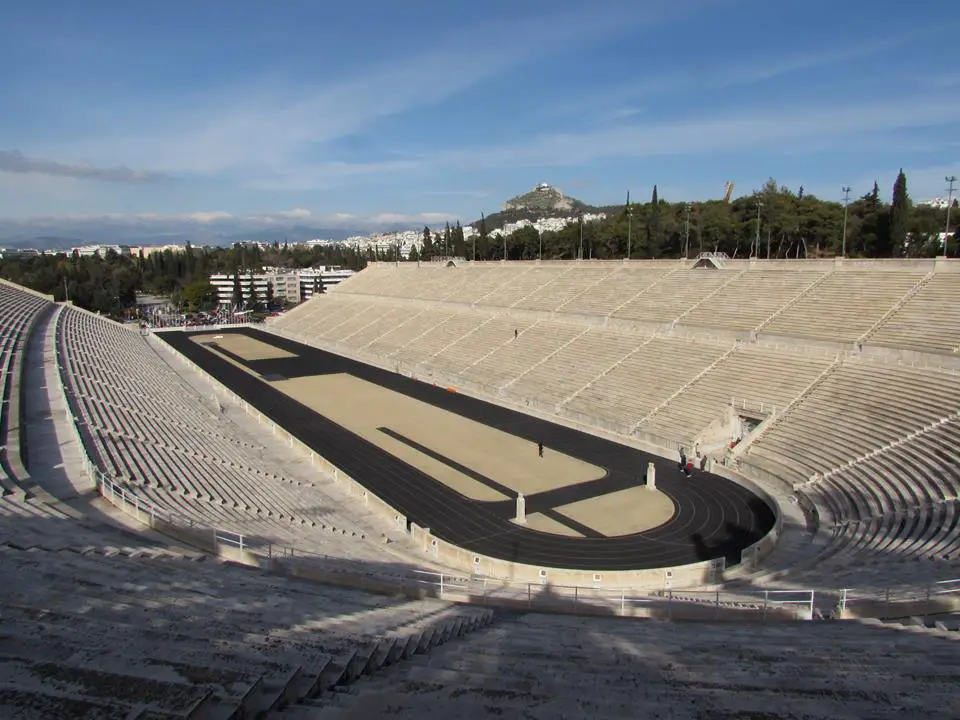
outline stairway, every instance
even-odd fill
[[[935,272],[931,271],[919,281],[896,303],[868,330],[855,342],[858,346],[864,343],[884,325],[884,323],[898,311],[928,283],[935,276]]]
[[[843,355],[838,354],[833,362],[826,368],[799,394],[781,410],[764,421],[747,437],[733,449],[732,453],[735,458],[742,457],[753,443],[757,441],[770,427],[779,422],[788,414],[790,410],[806,397],[842,365]]]
[[[327,664],[318,673],[291,679],[296,691],[283,695],[296,698],[288,704],[281,703],[267,709],[274,710],[268,717],[286,720],[317,717],[326,708],[340,705],[341,699],[355,696],[358,689],[362,690],[367,678],[406,660],[429,653],[434,648],[489,626],[494,620],[493,610],[472,608],[472,614],[464,614],[456,606],[439,619],[431,618],[426,621],[398,629],[395,636],[380,641],[370,646],[358,649],[345,661]]]

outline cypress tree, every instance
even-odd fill
[[[894,184],[889,221],[889,235],[890,249],[893,256],[902,257],[905,253],[907,242],[907,224],[910,203],[907,188],[906,176],[901,168]]]
[[[231,299],[234,310],[240,309],[243,299],[242,291],[239,274],[239,268],[235,268],[233,276],[232,298]]]
[[[424,226],[423,233],[422,246],[419,255],[420,258],[428,260],[432,258],[434,253],[434,249],[430,230],[428,226]]]
[[[647,233],[648,237],[647,250],[648,257],[655,258],[659,255],[661,243],[660,220],[660,209],[657,185],[654,185],[651,200],[651,207],[647,222]]]

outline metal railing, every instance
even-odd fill
[[[938,581],[919,588],[915,587],[888,588],[881,591],[871,590],[858,590],[854,588],[844,588],[839,591],[839,599],[837,605],[837,615],[841,618],[846,617],[849,610],[858,606],[880,604],[889,606],[910,603],[927,603],[939,600],[947,600],[951,606],[960,602],[960,578]]]
[[[362,589],[373,581],[400,589],[420,589],[435,597],[489,605],[590,614],[649,617],[665,619],[786,619],[811,620],[818,617],[817,600],[819,596],[838,597],[836,605],[827,609],[837,618],[847,618],[858,607],[888,606],[892,611],[901,603],[932,601],[942,598],[960,602],[960,579],[943,580],[923,587],[888,588],[880,591],[844,588],[834,591],[807,589],[671,589],[655,590],[593,586],[557,585],[546,581],[538,583],[475,575],[469,576],[411,568],[407,573],[371,573],[362,561],[351,561],[289,546],[269,543],[251,544],[243,533],[219,528],[203,528],[184,516],[166,510],[113,482],[97,471],[99,493],[144,524],[151,524],[157,518],[212,537],[215,548],[230,547],[281,565],[316,569],[321,577],[339,584]]]
[[[769,403],[765,403],[761,401],[751,401],[744,398],[739,399],[735,397],[731,397],[730,404],[734,410],[743,410],[749,412],[754,412],[766,415],[776,415],[778,411],[777,406]]]

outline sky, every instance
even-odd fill
[[[841,199],[843,184],[862,196],[876,180],[887,195],[901,166],[915,201],[946,194],[944,177],[960,171],[960,66],[954,52],[960,5],[942,0],[867,0],[784,2],[765,0],[532,0],[470,2],[291,0],[279,2],[200,0],[8,0],[0,33],[0,219],[123,217],[144,223],[173,218],[200,223],[242,218],[361,226],[388,223],[413,227],[450,218],[469,222],[543,181],[595,206],[648,198],[655,183],[662,199],[675,201],[719,198],[728,179],[736,184],[735,194],[747,194],[770,178],[825,198]]]

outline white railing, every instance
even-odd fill
[[[731,396],[730,405],[735,410],[742,410],[772,416],[777,414],[777,407],[769,403],[750,401],[746,399],[738,399]]]
[[[920,588],[914,587],[890,588],[880,591],[860,591],[856,589],[846,588],[840,590],[837,612],[841,619],[847,616],[847,611],[859,605],[872,605],[878,603],[886,605],[916,602],[935,602],[939,600],[947,600],[951,606],[960,603],[960,579],[950,579],[935,582]]]
[[[96,468],[92,468],[92,472],[99,494],[115,506],[133,515],[135,519],[151,526],[155,525],[158,518],[172,525],[177,525],[189,528],[195,527],[195,523],[190,519],[162,508],[152,501],[142,498],[126,488],[112,481],[107,475]]]
[[[894,606],[899,603],[929,601],[946,598],[960,602],[960,579],[939,581],[923,587],[914,586],[870,591],[843,589],[831,592],[802,589],[721,589],[706,590],[670,589],[654,591],[626,587],[622,588],[534,583],[475,575],[467,576],[413,569],[405,573],[371,573],[361,561],[345,561],[341,558],[270,543],[251,545],[244,534],[219,528],[203,528],[188,518],[166,510],[118,485],[97,470],[97,486],[101,495],[142,523],[152,526],[156,519],[210,536],[216,549],[226,546],[269,561],[294,568],[315,569],[318,579],[361,589],[375,583],[386,584],[399,590],[426,590],[428,594],[439,598],[491,605],[546,610],[567,610],[574,613],[664,618],[699,618],[790,619],[809,620],[816,618],[816,600],[819,594],[839,597],[834,612],[842,619],[858,605],[877,605]]]
[[[147,330],[151,333],[157,333],[177,331],[192,332],[213,332],[218,330],[247,327],[259,327],[261,323],[249,321],[247,322],[194,325],[177,325],[158,327],[148,327]]]

